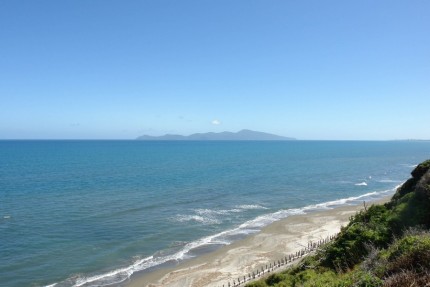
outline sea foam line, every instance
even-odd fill
[[[302,214],[323,209],[331,209],[337,206],[342,205],[359,200],[372,199],[376,199],[395,191],[402,184],[398,184],[395,188],[388,190],[371,192],[358,196],[345,198],[307,206],[300,208],[296,208],[280,210],[272,213],[259,216],[242,224],[235,228],[223,231],[219,233],[201,238],[186,244],[183,248],[174,254],[155,258],[153,255],[136,261],[128,267],[121,268],[102,274],[86,277],[79,277],[75,279],[70,278],[62,282],[52,284],[44,287],[62,286],[87,287],[103,286],[121,283],[130,278],[130,276],[136,272],[145,270],[165,263],[171,261],[178,261],[192,257],[187,255],[190,251],[201,246],[213,244],[223,245],[227,245],[232,242],[227,239],[232,236],[241,234],[245,235],[258,232],[263,227],[292,215]]]
[[[357,183],[356,182],[355,186],[367,186],[368,185],[364,180],[363,182]]]
[[[234,213],[238,213],[245,212],[248,210],[265,209],[269,209],[261,205],[255,204],[245,204],[243,205],[237,205],[230,209],[193,209],[194,214],[178,214],[171,219],[178,222],[188,222],[192,221],[200,223],[204,225],[221,224],[223,220],[221,219],[228,215]]]

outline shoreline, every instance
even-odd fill
[[[194,287],[213,286],[228,286],[228,282],[232,283],[236,280],[254,272],[274,261],[299,251],[306,247],[310,241],[315,242],[337,234],[340,230],[341,226],[345,226],[349,221],[350,217],[365,207],[362,205],[344,205],[321,211],[314,211],[304,214],[292,215],[274,222],[263,228],[259,232],[225,246],[221,247],[214,251],[197,257],[185,260],[172,267],[161,268],[150,272],[136,272],[122,285],[128,287],[155,287],[164,286],[175,287],[190,286]],[[366,202],[366,206],[385,203],[390,200],[393,194],[375,200]]]

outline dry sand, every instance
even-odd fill
[[[159,286],[179,287],[190,286],[194,287],[209,286],[228,286],[226,282],[232,282],[256,270],[269,263],[301,250],[311,241],[317,241],[338,233],[341,227],[347,224],[350,217],[363,208],[363,204],[359,206],[343,206],[333,209],[288,217],[282,220],[275,222],[264,228],[258,233],[202,256],[182,262],[173,268],[160,269],[146,274],[134,274],[126,286],[131,287]],[[377,204],[389,201],[390,196],[372,203]]]

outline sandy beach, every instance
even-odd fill
[[[240,278],[274,261],[301,250],[311,241],[316,242],[339,232],[341,227],[347,224],[350,217],[363,208],[363,204],[355,206],[343,206],[328,210],[313,212],[307,214],[291,216],[279,221],[275,222],[264,228],[258,233],[207,254],[179,263],[176,267],[160,269],[150,273],[142,274],[135,274],[125,286],[129,287],[150,287],[167,286],[176,287],[191,286],[195,287],[208,286],[226,286],[235,279]],[[366,206],[387,202],[391,197],[391,195],[375,202],[367,202]]]

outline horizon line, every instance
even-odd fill
[[[250,142],[254,141],[265,142],[283,142],[306,141],[430,141],[430,139],[299,139],[295,138],[292,140],[284,139],[276,140],[150,140],[128,139],[102,138],[101,139],[79,138],[74,139],[72,138],[41,138],[43,139],[27,138],[22,139],[16,138],[11,138],[9,139],[0,139],[0,141],[126,141],[149,142],[197,142],[207,142],[211,141],[220,142]]]

